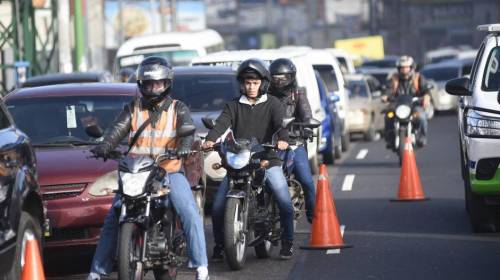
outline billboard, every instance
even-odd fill
[[[348,39],[336,40],[333,47],[342,49],[352,55],[360,55],[358,56],[374,59],[380,59],[384,58],[384,51],[383,36],[369,36],[365,37],[361,37]]]

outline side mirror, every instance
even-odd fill
[[[103,129],[100,126],[96,125],[92,125],[85,127],[85,130],[86,134],[93,138],[97,138],[95,139],[102,137],[104,133]]]
[[[471,96],[472,94],[468,89],[470,80],[468,78],[460,77],[462,78],[457,78],[450,80],[446,83],[445,89],[448,94],[460,96]]]
[[[286,128],[290,126],[289,125],[296,119],[292,118],[284,118],[282,122],[282,128]]]
[[[192,124],[184,124],[177,128],[177,136],[180,137],[185,137],[194,134],[196,127]]]
[[[210,118],[208,118],[204,117],[203,119],[202,117],[202,122],[207,129],[213,129],[216,125],[216,123],[214,119]]]
[[[313,118],[311,119],[310,119],[308,123],[307,123],[305,127],[313,129],[319,127],[321,124],[321,122]]]
[[[335,94],[331,94],[330,97],[330,101],[334,103],[338,102],[340,101],[340,97],[339,96]]]

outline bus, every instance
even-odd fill
[[[131,68],[136,69],[137,65],[145,58],[149,56],[160,56],[164,57],[170,62],[172,66],[180,66],[189,65],[193,58],[224,50],[224,42],[222,37],[216,30],[209,29],[198,31],[173,32],[145,35],[131,38],[122,44],[117,52],[115,63],[115,74],[124,68]]]

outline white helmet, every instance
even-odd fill
[[[413,68],[414,66],[414,60],[411,56],[405,55],[404,55],[400,57],[397,62],[396,65],[398,68],[401,67],[406,67],[408,66]]]

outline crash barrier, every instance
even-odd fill
[[[33,234],[29,234],[26,243],[24,259],[25,259],[24,264],[22,271],[21,280],[45,280],[45,277],[41,258],[40,253],[40,248],[36,239]]]
[[[321,164],[319,168],[319,176],[317,184],[316,198],[316,202],[312,224],[312,231],[309,245],[300,247],[301,249],[312,250],[320,250],[335,249],[348,248],[353,246],[344,244],[340,227],[338,220],[334,203],[333,196],[330,190],[330,185],[326,169],[326,165]]]
[[[413,149],[413,145],[410,137],[405,138],[405,145],[402,162],[400,179],[398,195],[396,199],[390,200],[396,202],[413,201],[420,201],[429,200],[424,195],[416,162],[415,155]]]

